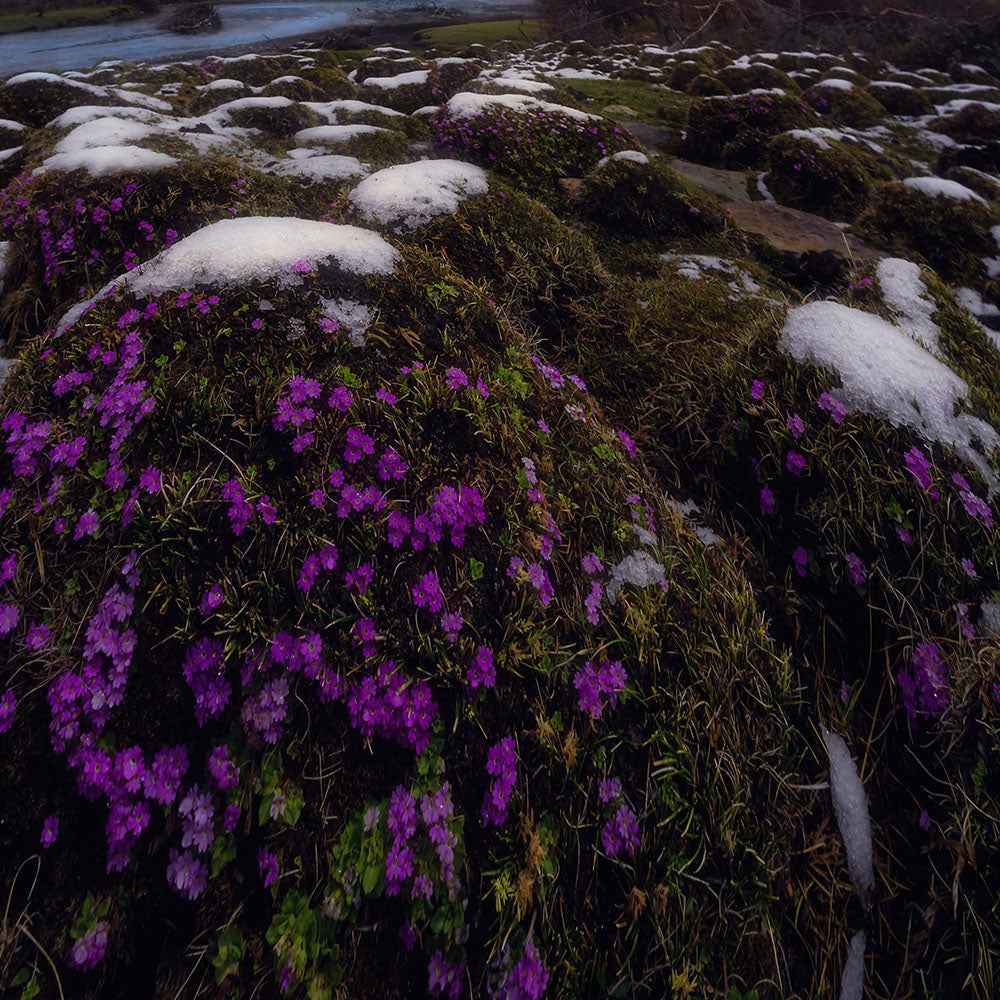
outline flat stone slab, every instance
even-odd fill
[[[729,201],[750,202],[750,196],[747,187],[747,175],[743,172],[709,167],[674,157],[669,162],[670,168],[688,180],[704,188]]]
[[[798,253],[831,251],[844,259],[853,258],[862,261],[877,260],[887,256],[875,248],[819,216],[792,208],[768,202],[732,201],[725,206],[734,222],[745,230],[766,238],[778,249]]]

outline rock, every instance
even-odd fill
[[[214,131],[208,123],[202,122],[192,126],[181,126],[177,131],[184,133],[214,134]]]
[[[580,178],[559,178],[558,184],[564,195],[571,200],[578,200],[584,197],[586,190],[586,184],[584,180]]]
[[[222,25],[221,16],[213,4],[202,2],[181,5],[169,13],[163,23],[163,27],[173,32],[184,34],[219,30]]]
[[[614,116],[615,115],[623,115],[635,117],[638,117],[638,112],[628,106],[622,105],[612,104],[607,106],[603,109],[603,113]]]

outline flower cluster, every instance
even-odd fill
[[[481,645],[477,649],[474,661],[467,669],[467,678],[470,690],[474,691],[480,687],[486,689],[495,687],[496,676],[493,653],[491,649]]]
[[[546,991],[549,979],[549,974],[533,941],[529,939],[525,943],[522,955],[501,980],[497,992],[498,1000],[541,1000]]]
[[[506,812],[511,793],[517,780],[517,755],[513,737],[508,736],[489,749],[486,770],[493,780],[491,786],[484,799],[481,810],[482,819],[485,825],[502,826],[506,818]]]
[[[73,944],[70,954],[71,964],[80,971],[84,972],[93,970],[103,959],[107,949],[109,925],[105,920],[95,922],[94,926],[81,935]]]
[[[589,659],[574,677],[574,685],[578,693],[578,709],[585,711],[594,719],[601,718],[604,708],[606,698],[613,708],[617,703],[618,696],[625,688],[627,676],[620,661],[605,661],[599,668]]]
[[[394,739],[402,746],[409,747],[416,753],[423,752],[430,740],[430,730],[437,713],[437,707],[426,681],[413,682],[390,660],[380,665],[375,673],[365,677],[351,688],[347,701],[351,724],[367,737],[375,734]]]
[[[915,729],[920,714],[933,719],[939,716],[948,708],[949,688],[946,670],[941,650],[934,642],[917,644],[913,651],[910,667],[902,666],[898,672],[897,677],[910,726]]]
[[[199,727],[223,712],[233,691],[225,676],[225,647],[221,641],[209,636],[201,639],[188,649],[182,668],[184,677],[195,698],[195,714]]]

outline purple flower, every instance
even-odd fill
[[[18,557],[17,553],[12,553],[3,560],[0,564],[0,584],[8,582],[14,579],[18,566]]]
[[[806,549],[800,545],[792,552],[792,560],[797,573],[800,577],[804,578],[806,574],[806,569],[808,562],[808,554]]]
[[[170,859],[166,871],[168,883],[178,892],[193,900],[199,897],[204,890],[207,880],[208,871],[206,865],[188,850],[180,853],[173,847],[170,851]]]
[[[770,515],[774,511],[776,503],[774,494],[769,487],[765,486],[760,490],[760,510],[762,516]]]
[[[97,532],[99,524],[98,514],[91,508],[81,515],[77,523],[74,535],[74,540],[77,541],[88,535],[92,535]]]
[[[792,434],[795,439],[799,439],[805,431],[805,425],[803,420],[797,413],[793,413],[787,418],[786,425],[788,429]]]
[[[800,476],[805,469],[807,464],[805,458],[799,453],[793,450],[789,450],[786,455],[786,468],[796,476]]]
[[[633,855],[639,843],[639,834],[637,817],[627,804],[622,803],[612,818],[608,820],[602,832],[602,841],[605,852],[609,858],[614,858],[624,852]]]
[[[828,411],[833,422],[838,425],[842,424],[846,415],[846,407],[826,391],[818,399],[817,404],[820,408]]]
[[[488,752],[486,770],[493,779],[491,786],[484,799],[481,809],[481,813],[484,824],[502,826],[505,820],[508,802],[517,779],[517,755],[513,737],[508,736],[497,743]]]
[[[84,972],[94,969],[103,959],[107,948],[108,930],[108,923],[102,919],[75,941],[70,952],[70,962],[77,969]]]
[[[227,833],[232,833],[238,824],[240,816],[240,810],[238,806],[231,804],[227,806],[224,814],[223,823],[224,828]]]
[[[593,662],[588,660],[575,676],[574,685],[578,693],[578,709],[585,711],[594,719],[601,718],[604,707],[605,696],[612,706],[616,705],[618,696],[625,688],[627,676],[620,662],[605,661],[599,669]]]
[[[534,942],[530,939],[525,942],[524,950],[520,958],[501,979],[497,995],[500,1000],[541,1000],[546,991],[550,975],[542,962]]]
[[[159,491],[162,487],[162,476],[159,470],[152,466],[148,466],[140,479],[139,485],[139,489],[151,495]]]
[[[446,384],[448,388],[453,389],[468,387],[469,383],[468,377],[465,372],[460,369],[455,367],[450,367],[446,373]]]
[[[945,665],[939,647],[933,643],[921,643],[914,647],[909,671],[905,666],[900,668],[897,676],[910,727],[916,728],[918,716],[922,714],[932,718],[941,715],[948,706],[949,689]]]
[[[225,593],[221,585],[217,583],[204,592],[199,605],[199,610],[202,615],[207,617],[225,600]]]
[[[963,570],[970,579],[976,579],[978,576],[975,566],[971,559],[963,558],[959,561]]]
[[[922,488],[930,489],[932,485],[931,471],[933,467],[929,460],[920,448],[914,447],[904,454],[907,469]]]
[[[268,888],[271,884],[277,880],[279,875],[278,860],[276,854],[268,851],[265,847],[261,847],[257,859],[259,872],[264,884],[264,888]]]
[[[754,380],[751,385],[750,394],[751,398],[755,401],[759,401],[762,399],[765,383],[759,380]]]
[[[622,793],[622,788],[620,780],[616,778],[608,778],[602,780],[599,787],[599,798],[601,802],[605,804],[621,797]]]
[[[40,623],[32,622],[28,628],[25,643],[29,650],[35,652],[39,652],[45,649],[49,644],[51,636],[51,632],[48,626]]]
[[[17,703],[14,693],[12,689],[8,689],[0,698],[0,735],[8,732],[12,724],[15,708]]]
[[[58,814],[51,814],[45,819],[40,839],[42,847],[47,849],[54,843],[58,836],[59,822]]]
[[[412,597],[416,607],[425,607],[433,613],[439,613],[443,608],[443,595],[438,576],[435,571],[429,571],[412,588]]]
[[[0,637],[9,634],[16,626],[20,618],[20,609],[12,603],[0,605]]]
[[[931,825],[931,819],[928,812],[925,808],[921,813],[917,823],[922,830],[929,830]]]
[[[480,645],[477,650],[474,662],[467,670],[467,678],[470,689],[474,691],[481,686],[485,689],[494,687],[496,678],[493,653],[488,647]]]
[[[848,568],[849,573],[856,587],[860,587],[865,583],[868,574],[863,560],[854,553],[848,553],[845,558]]]
[[[301,259],[295,262],[292,269],[295,274],[303,274],[307,273],[312,269],[310,264],[306,261]]]

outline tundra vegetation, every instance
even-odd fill
[[[1000,748],[1000,465],[1000,79],[973,60],[890,59],[873,51],[564,40],[465,27],[424,31],[412,46],[343,51],[319,46],[151,66],[107,61],[86,72],[20,74],[0,84],[0,691],[0,988],[19,997],[606,997],[749,998],[878,997],[997,996]],[[790,218],[837,235],[823,254],[797,252],[773,226]]]

